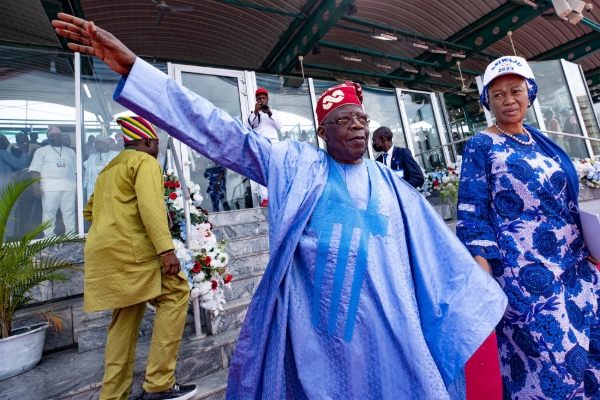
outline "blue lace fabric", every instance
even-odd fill
[[[558,158],[554,159],[545,154],[535,142],[531,145],[522,145],[502,135],[483,132],[467,141],[464,151],[458,202],[457,235],[473,256],[482,256],[490,262],[492,273],[507,295],[509,303],[504,316],[496,329],[505,399],[598,399],[600,394],[600,325],[598,313],[598,297],[600,293],[600,275],[594,266],[585,259],[588,253],[566,203],[566,179]]]

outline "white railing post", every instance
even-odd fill
[[[177,175],[179,178],[184,199],[185,230],[186,232],[186,245],[188,250],[191,238],[191,221],[189,209],[189,205],[190,195],[188,190],[186,181],[179,158],[173,144],[173,138],[169,136],[167,150],[171,150],[171,157],[176,169]],[[194,297],[192,301],[194,314],[194,320],[196,335],[190,340],[195,340],[200,339],[206,336],[206,333],[202,332],[202,329],[200,315],[200,309],[198,297]]]

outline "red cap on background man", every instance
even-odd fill
[[[258,88],[255,93],[255,96],[258,96],[259,94],[263,94],[267,96],[268,96],[268,91],[266,89],[262,88]]]

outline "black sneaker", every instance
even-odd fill
[[[180,385],[176,382],[171,388],[167,390],[162,392],[152,393],[148,393],[144,391],[141,397],[141,400],[185,400],[190,399],[196,394],[197,390],[196,385]]]

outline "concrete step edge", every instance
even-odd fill
[[[203,377],[197,380],[187,383],[190,384],[195,384],[197,388],[197,393],[191,400],[200,400],[204,399],[209,396],[219,393],[226,390],[229,369],[225,369]]]
[[[269,221],[266,219],[262,220],[255,220],[246,222],[242,222],[226,225],[221,225],[217,226],[213,224],[213,231],[217,229],[220,229],[228,227],[234,227],[244,225],[254,224],[258,223],[267,222]]]
[[[252,257],[256,257],[264,254],[269,255],[270,255],[270,251],[268,250],[264,250],[258,252],[247,254],[239,255],[235,256],[231,256],[229,262],[240,259],[245,258]]]
[[[226,240],[228,244],[234,242],[246,241],[251,240],[257,238],[263,237],[267,237],[268,239],[269,234],[267,233],[265,234],[263,234],[245,237],[240,238],[230,239]],[[251,253],[254,254],[256,253]]]
[[[238,275],[234,275],[231,284],[234,284],[235,282],[239,282],[244,280],[253,278],[264,275],[264,269],[247,273]]]
[[[240,329],[239,328],[215,335],[208,335],[194,342],[204,341],[208,343],[206,346],[199,346],[195,352],[191,353],[183,353],[180,348],[180,356],[187,358],[197,356],[202,356],[202,354],[216,348],[221,348],[237,341]],[[46,398],[46,400],[69,400],[72,398],[80,398],[76,395],[101,387],[102,382],[93,382],[76,389],[63,393],[58,393]],[[212,388],[209,387],[204,390],[198,390],[198,393],[191,399],[194,400],[200,399],[223,390],[226,385],[227,374],[224,378],[225,385]],[[136,373],[145,370],[147,355],[143,356],[137,354],[134,370]],[[199,382],[205,383],[209,379],[203,379],[212,375],[213,376],[228,370],[221,369],[221,370],[205,376],[194,381],[184,383],[194,383],[200,389]],[[192,342],[189,337],[184,337],[184,342]],[[182,346],[185,344],[182,341]],[[209,343],[214,342],[214,344]]]
[[[246,307],[250,304],[252,297],[253,296],[248,294],[239,298],[227,301],[227,303],[224,308],[224,312],[225,312],[238,308]]]
[[[85,321],[80,323],[78,328],[74,328],[74,332],[78,334],[89,330],[94,329],[101,328],[109,325],[112,319],[112,315],[108,316],[97,318]],[[145,310],[144,318],[146,318],[150,315],[154,313],[151,308],[147,307],[146,312]]]

